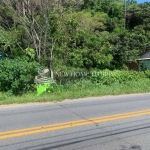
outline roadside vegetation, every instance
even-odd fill
[[[93,74],[98,76],[92,76],[90,73],[88,77],[80,78],[75,78],[68,82],[64,77],[57,83],[52,84],[52,87],[45,92],[39,96],[37,96],[36,89],[36,87],[34,87],[33,92],[27,92],[26,94],[20,95],[12,95],[8,92],[4,93],[0,93],[0,104],[24,103],[33,102],[47,102],[51,101],[52,102],[61,101],[67,99],[72,99],[86,97],[98,96],[113,95],[127,94],[136,93],[146,93],[150,91],[150,71],[143,72],[137,73],[139,72],[129,71],[118,71],[120,70],[111,71],[105,70],[107,71],[101,71],[100,73],[95,71]],[[48,93],[48,90],[50,90],[50,93]]]
[[[114,1],[110,0],[68,0],[64,1],[56,0],[28,0],[30,1],[22,0],[23,1],[15,0],[1,0],[0,3],[0,104],[53,101],[83,97],[109,95],[115,95],[127,93],[133,93],[150,92],[149,82],[150,84],[150,72],[143,66],[139,72],[128,70],[128,64],[129,60],[134,61],[139,55],[148,50],[150,43],[150,3],[146,2],[141,4],[137,4],[136,0],[127,0],[125,5],[124,0],[118,0]],[[55,83],[51,84],[53,88],[49,89],[50,93],[46,92],[37,97],[36,94],[37,86],[34,82],[34,78],[38,73],[38,69],[42,66],[53,71]],[[59,74],[63,72],[63,76]]]

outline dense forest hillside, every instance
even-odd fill
[[[18,95],[31,91],[35,91],[38,85],[34,82],[38,73],[38,69],[42,66],[51,70],[47,75],[52,77],[52,72],[55,81],[53,91],[55,96],[66,98],[71,97],[99,95],[99,93],[105,94],[105,91],[114,94],[115,91],[119,93],[137,92],[141,91],[149,91],[149,84],[150,72],[141,72],[142,73],[128,71],[128,63],[130,60],[134,61],[138,56],[149,49],[150,45],[150,3],[147,2],[139,4],[134,0],[0,0],[0,93],[0,99],[4,100],[4,96],[1,97],[1,93],[6,93]],[[146,70],[146,66],[143,64],[144,71]],[[92,73],[96,70],[96,76]],[[62,76],[58,73],[63,72]],[[64,97],[63,96],[59,93],[64,93]],[[67,76],[69,72],[71,76]]]
[[[150,45],[150,3],[146,2],[142,4],[137,4],[136,0],[127,0],[126,3],[122,0],[67,0],[63,1],[57,0],[51,0],[0,0],[0,47],[1,53],[7,57],[12,59],[16,57],[29,56],[31,60],[35,60],[49,67],[58,68],[63,66],[84,68],[88,69],[93,68],[100,68],[119,69],[126,68],[126,64],[128,60],[133,60]]]

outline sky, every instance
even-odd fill
[[[138,3],[149,2],[150,2],[150,0],[137,0]]]

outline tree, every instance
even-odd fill
[[[67,1],[59,0],[35,0],[37,1],[31,0],[5,0],[1,1],[7,6],[12,13],[13,15],[13,20],[15,28],[17,29],[20,27],[22,27],[24,31],[24,35],[29,43],[28,43],[27,47],[30,47],[35,49],[37,58],[38,60],[42,60],[40,59],[48,56],[49,60],[49,66],[51,70],[52,68],[54,55],[53,54],[54,49],[56,42],[58,38],[58,34],[60,33],[62,29],[62,24],[61,26],[63,14],[64,15],[70,11],[80,3],[81,2],[77,0],[75,1],[71,1],[65,0]]]

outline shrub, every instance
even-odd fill
[[[23,57],[25,58],[8,59],[0,60],[0,90],[3,91],[8,92],[8,91],[12,92],[12,93],[17,95],[18,94],[24,93],[32,89],[34,87],[32,86],[34,82],[34,77],[37,73],[38,66],[39,66],[37,62],[28,62],[27,58]]]
[[[90,73],[90,76],[89,74],[88,79],[95,83],[99,83],[103,85],[112,85],[114,83],[120,83],[125,84],[127,82],[133,81],[137,81],[141,79],[145,79],[149,77],[150,77],[150,73],[146,72],[142,72],[130,71],[124,71],[116,70],[112,71],[108,70],[104,70],[102,71],[95,71],[94,73]]]

